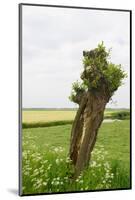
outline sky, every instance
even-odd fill
[[[32,107],[37,108],[65,108],[78,107],[72,102],[69,99],[73,82],[80,79],[80,74],[83,70],[83,65],[82,61],[83,57],[83,50],[90,50],[95,48],[102,40],[108,49],[112,47],[111,57],[111,61],[116,64],[121,64],[123,69],[127,72],[128,77],[124,80],[123,84],[114,95],[112,99],[107,105],[108,108],[129,108],[130,104],[130,82],[129,78],[130,72],[130,57],[129,53],[130,47],[130,28],[129,13],[127,12],[96,10],[74,9],[47,7],[23,6],[23,18],[22,26],[23,30],[22,45],[22,100],[23,108],[28,108]]]

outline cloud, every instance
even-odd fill
[[[82,67],[82,51],[85,49],[91,49],[96,47],[99,42],[104,41],[107,48],[112,47],[112,62],[117,63],[121,63],[123,67],[129,75],[129,13],[125,12],[103,11],[91,10],[65,9],[59,8],[37,7],[23,6],[23,107],[67,107],[74,106],[74,104],[70,103],[67,97],[69,96],[72,82],[79,78]],[[120,88],[114,97],[118,102],[118,107],[129,107],[129,80],[128,78],[124,86]],[[128,95],[122,101],[121,97],[124,97],[125,91]]]

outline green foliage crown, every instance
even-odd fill
[[[74,101],[75,97],[79,93],[86,91],[91,91],[92,93],[99,92],[103,92],[103,88],[110,98],[114,93],[122,84],[122,80],[127,76],[125,72],[122,69],[121,65],[113,64],[113,63],[109,61],[111,49],[107,50],[103,42],[99,44],[98,44],[97,48],[94,49],[90,51],[83,51],[83,57],[84,55],[83,61],[84,69],[80,77],[81,77],[82,81],[81,82],[77,81],[73,83],[72,88],[72,90],[70,98],[71,101]]]

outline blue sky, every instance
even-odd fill
[[[113,97],[113,105],[110,100],[107,106],[108,107],[118,108],[123,107],[129,108],[129,70],[130,66],[129,43],[129,13],[125,12],[104,11],[90,10],[66,9],[29,6],[23,6],[23,81],[23,107],[49,107],[47,108],[56,107],[56,108],[63,107],[75,107],[75,104],[69,101],[68,96],[70,95],[72,84],[75,80],[79,80],[80,74],[83,70],[82,59],[83,58],[82,54],[83,50],[89,50],[95,48],[99,42],[104,41],[106,47],[108,48],[112,47],[112,51],[111,62],[118,64],[122,64],[123,69],[127,72],[128,76],[123,85],[118,90]]]

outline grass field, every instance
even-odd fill
[[[68,157],[69,144],[70,140],[71,124],[57,126],[37,128],[31,128],[23,129],[23,194],[40,193],[63,192],[72,191],[109,189],[130,188],[130,127],[129,120],[124,120],[122,121],[117,121],[109,123],[103,123],[100,129],[95,149],[94,150],[90,166],[76,181],[72,181],[70,178],[73,170]],[[38,111],[39,113],[35,114],[36,111],[24,111],[23,116],[23,120],[26,121],[30,118],[29,120],[36,123],[36,120],[56,120],[61,119],[70,120],[75,116],[75,111],[65,111],[58,113],[60,111]]]

